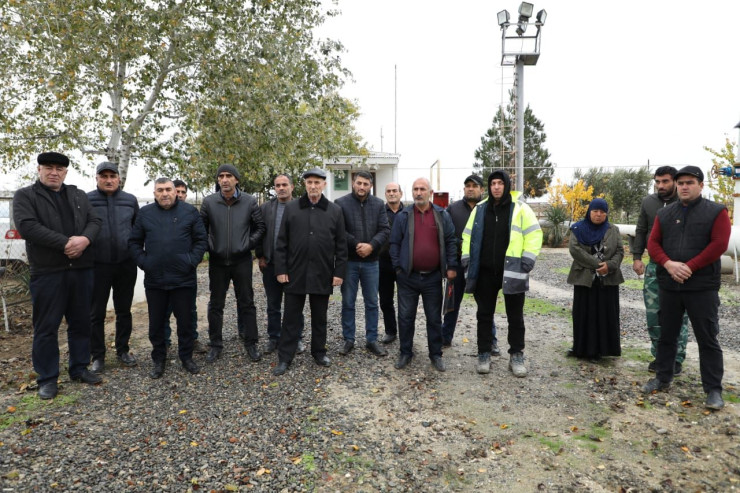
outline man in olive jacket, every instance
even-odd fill
[[[90,359],[90,314],[93,278],[93,253],[89,247],[101,228],[101,219],[95,215],[85,193],[74,186],[64,184],[69,162],[68,156],[54,152],[46,152],[38,155],[38,179],[33,185],[19,189],[14,196],[14,221],[25,242],[31,272],[30,289],[32,298],[34,331],[32,357],[39,387],[38,394],[41,399],[53,399],[58,393],[59,359],[58,330],[63,316],[66,320],[69,355],[69,374],[72,380],[93,384],[99,383],[102,378],[86,369]]]
[[[306,191],[302,197],[287,204],[274,252],[275,271],[278,281],[284,284],[284,316],[278,348],[279,363],[273,371],[273,375],[281,375],[286,372],[296,352],[302,325],[302,314],[306,296],[309,296],[312,329],[311,344],[311,354],[318,365],[328,367],[331,363],[326,353],[327,315],[329,298],[335,286],[341,286],[346,273],[347,261],[347,247],[343,214],[341,208],[327,199],[322,192],[326,185],[326,173],[321,169],[315,168],[303,174]]]
[[[209,260],[210,298],[208,310],[210,349],[206,359],[209,363],[219,358],[223,348],[223,313],[226,295],[230,282],[233,281],[236,295],[239,318],[244,326],[244,344],[251,361],[258,361],[262,358],[257,346],[258,336],[252,277],[253,266],[251,250],[261,243],[265,230],[265,223],[255,197],[239,190],[240,173],[232,164],[222,164],[217,171],[217,192],[206,197],[203,202],[200,213],[208,236]]]

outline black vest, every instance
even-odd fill
[[[678,201],[658,211],[656,216],[659,220],[662,237],[662,247],[670,259],[674,261],[687,262],[702,252],[711,241],[711,234],[716,218],[725,206],[700,197],[685,207]],[[719,290],[721,282],[721,263],[718,257],[714,262],[693,273],[689,279],[682,284],[675,282],[664,267],[658,266],[656,272],[660,287],[667,290],[680,291]]]

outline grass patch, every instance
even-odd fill
[[[6,411],[0,415],[0,432],[17,423],[23,423],[29,419],[41,413],[45,413],[49,410],[74,405],[81,395],[76,392],[69,394],[61,394],[51,400],[46,401],[42,400],[35,394],[24,395],[15,406],[15,411],[11,413]]]
[[[571,382],[564,382],[560,385],[564,388],[567,389],[574,389],[576,388],[576,384]]]
[[[719,293],[720,301],[723,305],[734,306],[740,306],[740,296],[729,289],[730,288],[724,285],[720,287]]]
[[[304,452],[301,457],[301,463],[304,469],[308,472],[314,472],[316,469],[315,459],[314,455],[310,452]]]
[[[574,439],[580,441],[582,446],[584,446],[594,452],[600,450],[599,444],[611,436],[611,431],[608,429],[598,425],[592,425],[588,431],[580,435],[574,436]]]
[[[570,267],[562,267],[564,268],[559,268],[553,269],[553,272],[566,275],[567,276],[570,272]]]
[[[740,396],[730,393],[724,393],[723,397],[725,401],[732,403],[740,403]]]
[[[556,314],[570,319],[571,314],[570,310],[553,304],[546,301],[534,298],[525,298],[524,313],[526,315],[545,315]]]
[[[644,349],[632,347],[622,347],[622,357],[626,359],[639,362],[648,363],[653,360],[653,356],[648,349]]]
[[[644,282],[640,279],[627,279],[623,284],[624,287],[630,289],[642,291]]]
[[[540,437],[539,439],[540,443],[548,447],[553,453],[557,455],[557,454],[561,453],[564,448],[564,443],[559,440],[552,440],[545,437]]]

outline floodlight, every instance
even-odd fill
[[[547,13],[545,9],[543,9],[538,12],[536,17],[538,26],[543,26],[545,23],[547,15]]]
[[[503,10],[497,13],[497,17],[498,25],[502,27],[505,25],[509,24],[510,16],[508,11],[507,10]]]
[[[518,11],[520,15],[520,21],[523,16],[525,19],[529,19],[532,16],[533,12],[533,7],[534,7],[532,3],[524,2],[522,2],[520,6]]]

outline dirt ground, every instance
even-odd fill
[[[397,345],[367,379],[340,373],[329,389],[327,406],[343,407],[360,426],[360,433],[378,443],[378,449],[393,448],[398,456],[388,467],[406,469],[412,474],[437,473],[428,491],[731,491],[740,489],[740,353],[725,348],[725,409],[719,412],[705,411],[699,375],[697,346],[691,342],[683,371],[668,392],[645,396],[639,390],[651,375],[646,369],[650,357],[647,339],[623,338],[623,356],[594,362],[565,358],[570,342],[571,325],[568,310],[543,312],[531,307],[526,312],[528,378],[515,379],[507,369],[505,316],[495,315],[504,356],[494,358],[490,375],[476,375],[475,304],[466,298],[463,304],[454,346],[445,352],[448,369],[443,375],[432,370],[425,356],[426,343],[422,330],[417,332],[416,357],[408,369],[400,372],[392,368]],[[34,378],[30,357],[30,305],[12,309],[12,332],[0,335],[0,402],[8,406],[20,395],[34,392]],[[133,348],[142,360],[147,359],[146,304],[135,305]],[[324,485],[317,483],[317,490],[369,491],[359,480],[349,475]],[[567,287],[534,284],[529,300],[552,299]],[[200,294],[198,304],[203,327],[207,297]],[[331,341],[342,335],[337,321],[329,332]]]

